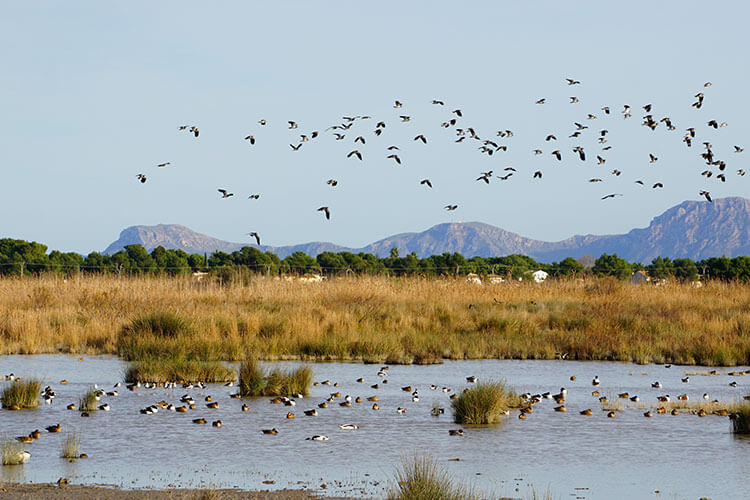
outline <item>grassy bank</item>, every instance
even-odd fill
[[[124,278],[93,276],[64,280],[53,277],[0,279],[0,352],[26,354],[56,352],[120,354],[131,360],[171,357],[198,361],[237,360],[250,350],[264,359],[354,359],[377,362],[431,362],[446,358],[464,359],[487,358],[549,359],[564,355],[570,359],[723,365],[750,364],[750,284],[710,282],[699,288],[672,283],[665,286],[631,285],[607,279],[568,280],[543,283],[509,283],[479,286],[461,280],[371,277],[333,279],[322,283],[302,283],[255,276],[245,286],[193,281],[190,277],[158,277]]]

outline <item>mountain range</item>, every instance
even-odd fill
[[[450,223],[438,224],[422,232],[397,234],[380,240],[361,248],[349,248],[325,242],[316,242],[280,247],[260,245],[261,251],[270,251],[283,258],[299,250],[313,257],[324,251],[338,252],[342,251],[363,252],[386,257],[394,246],[402,256],[414,252],[421,258],[436,254],[459,252],[466,257],[477,256],[488,257],[515,254],[527,255],[541,262],[550,262],[589,254],[597,257],[604,253],[615,253],[629,261],[648,263],[657,256],[698,260],[710,257],[750,255],[750,200],[739,197],[715,199],[712,203],[704,201],[686,201],[667,210],[652,220],[648,227],[634,229],[623,235],[577,235],[555,243],[531,239],[482,222]],[[122,231],[118,240],[108,246],[104,253],[115,253],[130,244],[140,244],[149,251],[160,245],[168,249],[180,249],[190,253],[232,252],[249,244],[228,242],[197,233],[184,226],[173,224],[162,224],[154,226],[131,226]]]

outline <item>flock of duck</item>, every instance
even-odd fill
[[[354,405],[369,404],[372,411],[381,411],[378,394],[373,394],[364,398],[360,396],[342,395],[338,382],[324,380],[313,382],[314,387],[320,388],[330,386],[336,389],[321,401],[313,403],[302,394],[275,397],[270,399],[270,403],[284,408],[286,420],[297,418],[296,408],[306,403],[308,408],[302,410],[301,415],[305,417],[317,417],[329,407],[350,407]],[[184,389],[188,391],[172,404],[164,399],[140,409],[141,415],[152,415],[161,411],[180,413],[198,412],[199,406],[208,410],[219,410],[220,402],[202,392],[210,387],[204,383],[184,384],[174,382],[162,384],[150,383],[126,384],[127,391],[145,391],[157,389]],[[647,410],[642,414],[650,419],[655,414],[679,414],[679,408],[686,409],[702,418],[710,414],[731,417],[727,409],[719,406],[719,401],[710,397],[708,393],[695,397],[703,405],[666,405],[671,402],[686,402],[690,400],[688,393],[684,392],[675,397],[659,393],[644,397],[626,392],[617,394],[616,398],[642,404],[638,407]],[[559,392],[529,393],[522,394],[518,418],[524,420],[533,413],[536,405],[546,400],[555,400],[553,411],[561,413],[566,412],[567,388],[561,388]],[[596,375],[591,381],[592,396],[609,418],[615,418],[622,406],[611,403],[616,397],[603,394],[603,381]],[[402,415],[409,411],[408,400],[413,404],[421,402],[418,384],[401,386],[401,392],[408,394],[403,406],[395,406],[389,410]],[[389,366],[383,366],[377,371],[378,381],[370,385],[368,392],[374,392],[388,384]],[[432,384],[424,387],[431,391],[442,392],[451,400],[460,397],[451,387]],[[102,397],[117,398],[119,382],[108,392],[93,385],[97,404]],[[197,416],[190,421],[198,425],[211,424],[215,429],[223,426],[222,420]],[[42,437],[42,431],[36,429],[26,435],[15,438],[22,443],[32,443]],[[45,404],[51,405],[56,396],[55,390],[48,386],[41,394]],[[358,423],[344,422],[337,426],[342,431],[355,431],[361,427]],[[435,403],[429,412],[436,417],[445,414],[445,408]],[[317,433],[305,438],[312,441],[329,441],[329,435]],[[58,433],[62,431],[62,425],[58,423],[44,427],[47,433]],[[275,427],[263,427],[258,430],[265,435],[275,435],[281,432]],[[24,464],[31,456],[29,451],[22,450],[17,461]],[[727,372],[728,376],[737,377],[750,374],[750,370]],[[464,436],[464,429],[448,429],[449,436]],[[475,376],[464,378],[468,387],[480,380]],[[364,376],[356,379],[356,387],[367,387]],[[108,402],[97,405],[99,411],[109,411],[111,407]],[[661,382],[655,381],[649,385],[652,391],[663,388]],[[582,415],[591,415],[595,413],[591,407],[578,411]],[[244,401],[240,408],[241,412],[249,412],[252,408]],[[680,384],[690,384],[690,375],[680,378]],[[240,395],[230,389],[229,398],[239,399]],[[65,407],[73,412],[77,409],[74,402]],[[190,389],[197,389],[202,395],[191,395]],[[8,381],[19,380],[11,374],[5,377]],[[81,411],[81,417],[89,417],[89,411]],[[727,385],[737,388],[737,382],[733,380]],[[707,375],[719,375],[719,371],[713,370]],[[570,376],[569,381],[576,382],[576,376]],[[234,383],[230,382],[224,385],[231,388]],[[509,409],[504,411],[505,416],[511,414]],[[66,385],[68,381],[62,380],[60,385]]]
[[[411,141],[426,146],[437,138],[409,128],[413,126],[412,115],[407,113],[405,103],[395,99],[392,107],[395,111],[385,118],[374,118],[369,115],[357,115],[343,116],[341,121],[324,128],[299,134],[300,125],[297,121],[287,120],[285,128],[300,138],[289,145],[292,152],[301,151],[330,132],[330,138],[345,144],[351,141],[352,146],[343,148],[343,154],[348,159],[362,163],[370,153],[365,148],[383,148],[381,155],[399,165],[408,164],[398,145],[365,146],[374,142],[385,140],[384,133],[394,120],[402,130],[410,130]],[[473,141],[478,154],[502,158],[502,154],[510,150],[515,133],[511,129],[503,128],[490,132],[491,139],[465,121],[464,112],[458,107],[447,113],[439,127],[455,132],[453,143],[466,145]],[[577,113],[567,138],[572,141],[569,151],[574,154],[565,153],[566,147],[549,146],[547,154],[559,162],[570,156],[582,162],[587,162],[587,150],[579,143],[587,134],[591,134],[594,124],[613,117],[611,106],[600,107],[601,113],[590,110],[578,113],[583,98],[571,95],[568,102]],[[709,140],[704,140],[698,156],[707,167],[699,174],[706,179],[713,177],[720,182],[727,182],[727,161],[720,158]],[[643,111],[641,125],[653,131],[663,129],[668,133],[678,129],[671,116],[656,116],[657,106],[649,103],[640,107]],[[593,155],[598,166],[606,164],[606,154],[613,149],[611,134],[607,128],[601,128],[595,134],[597,151]],[[505,165],[501,175],[494,175],[494,170],[481,171],[476,180],[487,185],[494,179],[508,181],[515,175],[520,175],[524,169]],[[271,121],[264,118],[258,121],[258,130],[244,136],[244,140],[252,148],[262,144],[267,138],[266,130],[272,127]],[[694,142],[710,137],[699,138],[698,126],[685,127],[681,140],[690,149]],[[695,101],[689,106],[697,111],[703,108],[711,82],[706,82],[703,89],[694,95]],[[539,136],[540,143],[551,145],[557,144],[560,133],[546,131]],[[727,127],[729,123],[704,116],[705,129],[716,130]],[[197,125],[181,125],[177,128],[197,139],[199,132]],[[543,169],[536,165],[527,171],[532,180],[543,180]],[[541,163],[531,158],[544,156],[545,149],[541,144],[530,151],[530,162]],[[624,121],[631,118],[635,108],[625,103],[620,113]],[[430,178],[415,179],[415,185],[433,189],[433,183]],[[327,205],[317,208],[327,220],[331,219],[332,208]],[[661,159],[652,152],[646,152],[643,157],[652,165]],[[664,188],[664,180],[653,179],[647,184],[653,189]],[[218,188],[221,198],[232,198],[235,194],[226,188]],[[330,178],[321,180],[333,189],[340,184],[337,179]],[[701,189],[698,194],[710,202],[712,198],[708,189]],[[623,193],[612,192],[601,197],[602,201],[624,195]],[[536,106],[548,105],[550,100],[543,96],[535,101]],[[602,176],[588,178],[588,183],[606,183]],[[450,211],[458,209],[460,204],[453,202],[445,205],[444,209]],[[566,78],[567,85],[571,87],[581,85],[579,80]],[[431,104],[441,108],[445,106],[444,100],[432,99]],[[643,178],[633,178],[633,183],[645,187],[647,183]],[[618,178],[624,171],[615,167],[609,174]],[[158,169],[173,165],[169,160],[155,164]],[[736,144],[730,152],[737,155],[745,149]],[[139,173],[136,178],[143,184],[147,181],[147,174]],[[247,199],[260,200],[261,193],[251,193]],[[744,176],[746,172],[741,168],[736,170],[737,176]],[[260,245],[260,238],[256,233],[252,235]],[[366,123],[376,123],[368,128]]]

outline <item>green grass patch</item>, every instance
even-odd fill
[[[38,407],[40,403],[39,396],[41,394],[42,382],[37,379],[24,379],[20,381],[14,381],[4,386],[0,400],[4,408],[8,408],[14,405],[20,408],[32,409]]]
[[[522,406],[521,399],[515,392],[507,387],[504,382],[479,382],[476,386],[461,393],[458,398],[452,401],[452,406],[455,422],[462,424],[489,424],[497,422],[505,412]]]
[[[235,371],[218,361],[202,361],[179,358],[157,358],[132,362],[125,374],[125,380],[129,383],[141,382],[162,383],[168,382],[187,383],[201,382],[208,383],[216,383],[234,381],[236,378]]]
[[[249,356],[240,364],[239,379],[240,393],[242,397],[275,396],[284,396],[294,394],[302,394],[307,396],[312,382],[312,369],[306,365],[293,370],[286,371],[275,369],[269,372],[261,368],[255,358]]]

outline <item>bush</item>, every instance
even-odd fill
[[[18,381],[14,381],[4,386],[2,394],[0,398],[3,407],[8,408],[15,405],[21,408],[33,409],[40,405],[39,396],[41,392],[42,381],[35,379],[24,380]]]
[[[502,382],[480,382],[473,388],[465,391],[452,401],[455,422],[462,424],[490,424],[498,421],[505,411],[521,407],[521,399]]]

